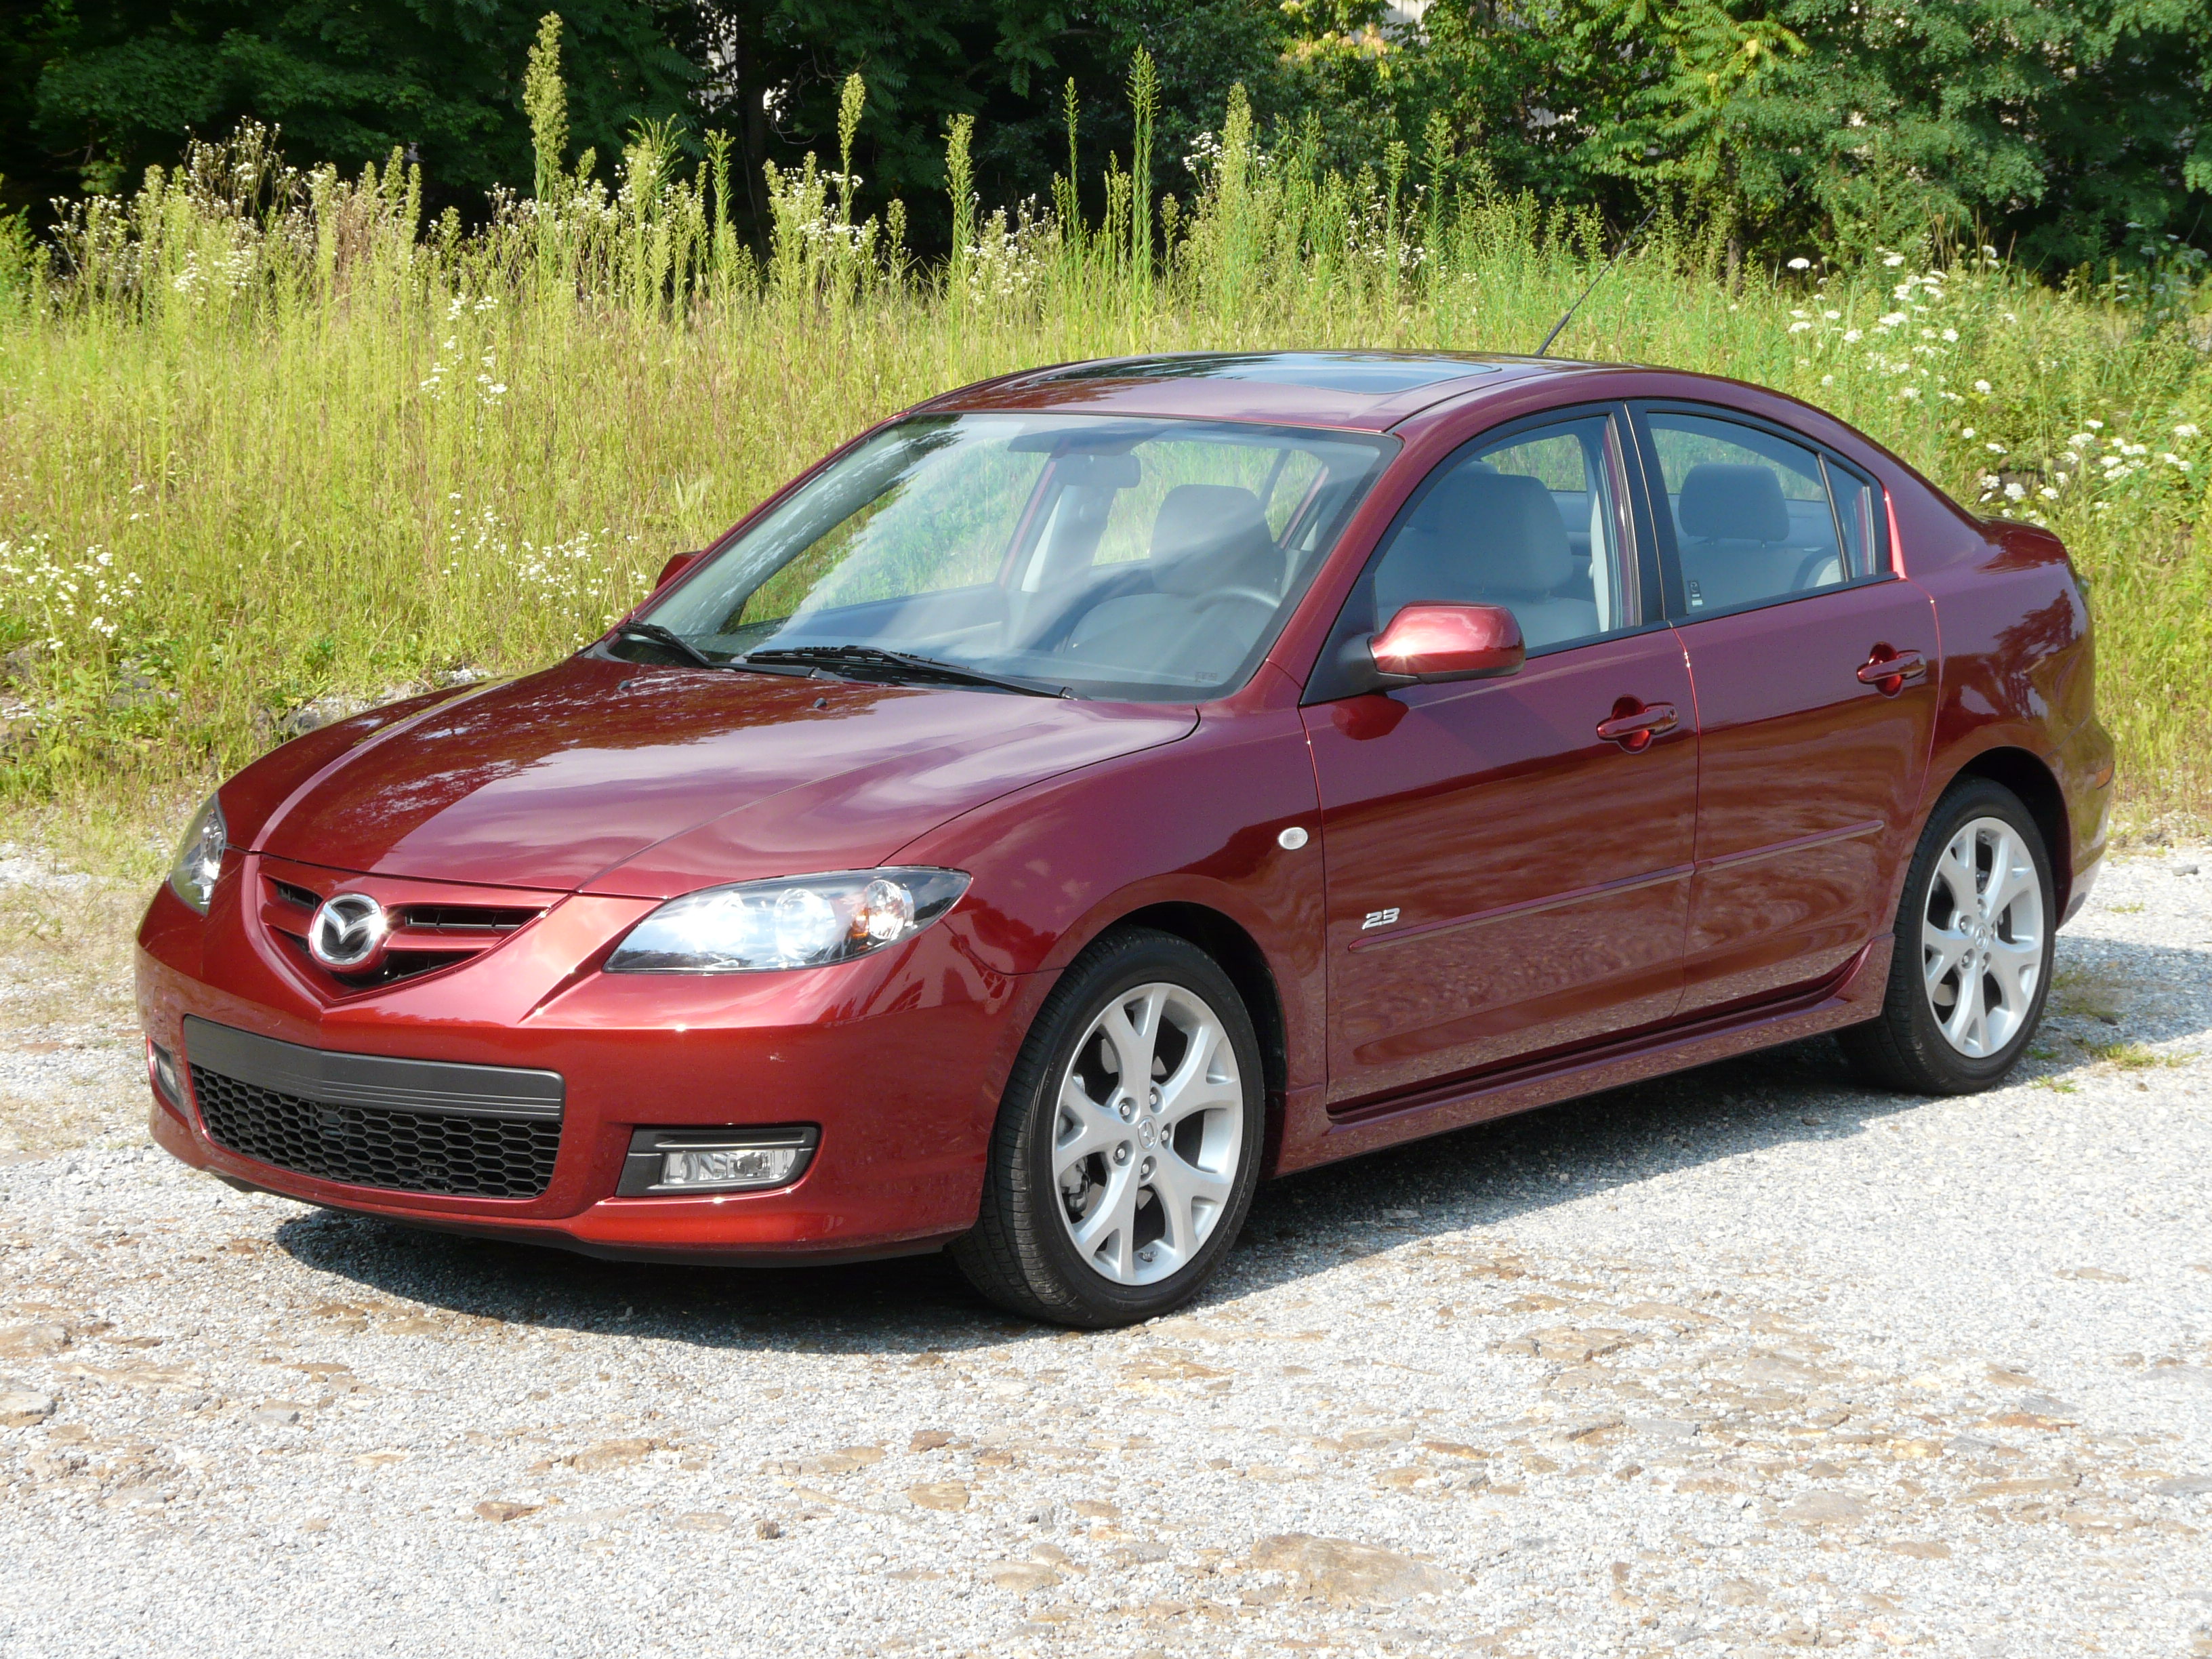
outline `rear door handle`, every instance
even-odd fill
[[[1863,683],[1874,687],[1886,696],[1898,696],[1906,683],[1924,678],[1927,665],[1917,650],[1893,651],[1885,645],[1876,645],[1868,661],[1857,669],[1856,677]]]
[[[1674,729],[1679,723],[1678,711],[1672,703],[1642,704],[1632,698],[1623,698],[1616,704],[1613,714],[1598,723],[1595,734],[1601,739],[1617,744],[1630,753],[1640,752],[1648,748],[1656,736]]]

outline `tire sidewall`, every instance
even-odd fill
[[[1893,992],[1906,1000],[1905,1036],[1917,1060],[1953,1092],[1969,1092],[1989,1087],[2010,1072],[2039,1028],[2052,976],[2057,922],[2055,883],[2044,835],[2017,795],[1990,780],[1975,779],[1948,790],[1931,815],[1912,860],[1899,914]],[[1981,817],[1998,817],[2021,836],[2037,872],[2044,914],[2042,955],[2028,1015],[2011,1041],[1996,1054],[1978,1059],[1962,1054],[1942,1035],[1923,984],[1921,932],[1936,866],[1948,843],[1969,821]]]
[[[1154,1316],[1184,1303],[1210,1278],[1240,1230],[1255,1189],[1264,1142],[1264,1082],[1257,1038],[1243,1001],[1225,974],[1198,948],[1167,934],[1119,939],[1089,961],[1070,968],[1072,995],[1052,1011],[1022,1108],[1024,1121],[1013,1151],[1021,1165],[1018,1184],[1035,1243],[1066,1291],[1100,1320],[1121,1324]],[[1164,1279],[1142,1286],[1124,1286],[1106,1279],[1082,1259],[1061,1218],[1056,1174],[1051,1167],[1059,1084],[1092,1023],[1114,999],[1152,981],[1176,983],[1202,999],[1222,1021],[1236,1054],[1243,1099],[1243,1123],[1237,1170],[1228,1205],[1192,1261]]]

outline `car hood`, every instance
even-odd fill
[[[1100,703],[977,690],[644,666],[580,656],[539,674],[433,707],[383,728],[299,780],[251,837],[253,850],[313,865],[376,875],[659,898],[724,881],[873,866],[941,822],[1033,781],[1187,736],[1197,722],[1191,705]]]

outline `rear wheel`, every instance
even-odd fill
[[[1217,963],[1187,941],[1158,932],[1133,930],[1103,939],[1072,965],[1048,999],[1016,1066],[1000,1112],[977,1226],[951,1250],[965,1277],[992,1301],[1032,1317],[1090,1328],[1138,1322],[1187,1302],[1214,1272],[1241,1226],[1256,1183],[1263,1127],[1261,1073],[1255,1036],[1242,1000]]]
[[[1953,786],[1931,816],[1909,873],[1896,925],[1896,947],[1882,1012],[1875,1020],[1838,1034],[1848,1055],[1869,1079],[1899,1091],[1933,1094],[1966,1094],[1996,1085],[2014,1066],[2039,1025],[2048,989],[2057,918],[2054,887],[2044,837],[2019,798],[1990,780],[1973,778]]]

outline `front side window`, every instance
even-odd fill
[[[1839,586],[1875,573],[1879,544],[1873,487],[1805,446],[1741,422],[1670,411],[1652,411],[1644,420],[1662,477],[1665,507],[1671,517],[1680,568],[1681,607],[1687,617],[1776,602]]]
[[[1370,573],[1374,626],[1379,631],[1406,605],[1421,602],[1494,605],[1512,610],[1528,649],[1537,651],[1611,633],[1638,622],[1637,584],[1626,550],[1613,421],[1599,414],[1526,431],[1461,452],[1437,468],[1394,532]]]
[[[841,459],[764,518],[714,550],[704,568],[641,615],[714,662],[816,660],[836,672],[897,678],[896,663],[863,660],[870,647],[1086,696],[1182,702],[1223,695],[1249,676],[1398,441],[1386,437],[1222,422],[996,413],[917,418],[885,430]],[[649,641],[620,640],[612,649],[645,656],[658,648]]]

